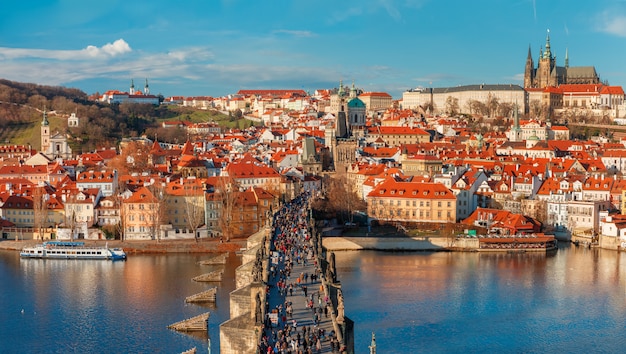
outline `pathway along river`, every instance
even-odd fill
[[[508,353],[531,352],[622,352],[626,336],[626,253],[570,247],[564,247],[553,255],[525,254],[433,253],[336,252],[336,262],[346,301],[346,314],[355,321],[356,353],[367,353],[372,331],[376,333],[378,353],[488,352]],[[201,307],[184,303],[184,297],[201,291],[211,285],[191,281],[192,277],[209,271],[212,266],[198,266],[195,261],[208,258],[202,255],[131,255],[126,262],[45,260],[20,260],[17,252],[0,251],[0,352],[47,352],[51,353],[90,352],[176,353],[196,346],[201,354],[207,352],[207,339],[182,334],[166,329],[167,324],[207,311],[212,313],[209,322],[212,352],[219,352],[219,324],[228,318],[228,293],[234,289],[234,268],[241,263],[238,257],[231,255],[225,268],[224,279],[218,286],[217,306]]]

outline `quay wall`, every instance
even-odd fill
[[[393,251],[439,251],[444,250],[451,246],[449,238],[443,237],[343,237],[340,236],[336,237],[324,237],[321,244],[329,251],[347,251],[370,250]]]

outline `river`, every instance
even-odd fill
[[[206,334],[192,336],[166,329],[169,324],[209,311],[209,334],[213,353],[219,353],[219,324],[229,318],[228,295],[234,288],[234,270],[242,260],[232,254],[227,260],[226,266],[203,266],[195,264],[199,260],[211,258],[207,255],[185,254],[153,255],[130,255],[126,262],[117,262],[94,260],[58,260],[20,259],[17,252],[0,250],[0,353],[112,353],[179,353],[195,346],[201,354],[208,351],[208,338]],[[184,303],[184,298],[212,287],[218,286],[217,304],[202,306]],[[195,276],[220,268],[226,269],[221,283],[200,283],[190,280]]]
[[[355,323],[356,353],[367,353],[373,331],[375,335],[378,353],[457,353],[461,352],[490,353],[533,353],[622,352],[626,341],[626,254],[605,250],[580,248],[565,246],[552,255],[538,254],[421,253],[341,252],[336,254],[339,278],[342,282],[346,304],[345,312]]]
[[[394,253],[368,251],[336,253],[336,262],[346,301],[346,315],[355,321],[356,353],[367,353],[373,331],[376,335],[378,353],[496,352],[501,353],[621,352],[626,338],[626,253],[564,246],[554,254]],[[234,271],[241,259],[231,254],[225,267],[224,280],[216,284],[195,283],[191,278],[221,266],[200,266],[195,263],[210,256],[187,254],[151,255],[131,255],[125,262],[21,259],[16,252],[0,250],[0,353],[99,353],[122,352],[145,353],[175,353],[196,347],[200,353],[207,353],[207,336],[192,336],[167,329],[166,325],[210,310],[209,330],[212,352],[219,353],[219,324],[229,318],[228,295],[234,288]],[[218,286],[216,306],[200,306],[183,303],[185,297],[202,291],[212,286]]]

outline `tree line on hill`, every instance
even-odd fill
[[[111,104],[104,103],[89,99],[88,95],[79,89],[23,83],[0,79],[0,127],[23,126],[31,127],[40,123],[42,119],[42,113],[44,109],[49,112],[48,118],[51,123],[51,130],[68,134],[73,151],[77,153],[91,151],[99,147],[113,146],[123,137],[134,137],[144,135],[152,137],[158,135],[160,141],[177,142],[184,142],[186,134],[182,129],[170,128],[166,129],[160,128],[158,119],[170,119],[180,115],[180,111],[168,109],[168,107],[129,103]],[[66,118],[73,113],[80,118],[80,123],[78,127],[67,127]],[[5,143],[6,138],[1,135],[7,129],[0,129],[0,143]],[[56,125],[54,119],[64,119]]]

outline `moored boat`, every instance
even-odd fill
[[[548,235],[541,233],[534,233],[530,234],[523,234],[515,235],[478,237],[479,245],[479,251],[486,252],[495,251],[511,253],[538,252],[552,251],[557,249],[557,239],[552,235]]]
[[[99,246],[85,246],[84,242],[54,241],[47,241],[42,244],[26,247],[21,250],[20,256],[24,258],[66,259],[95,259],[122,260],[126,259],[126,254],[122,248],[109,248],[107,244],[103,247]]]

